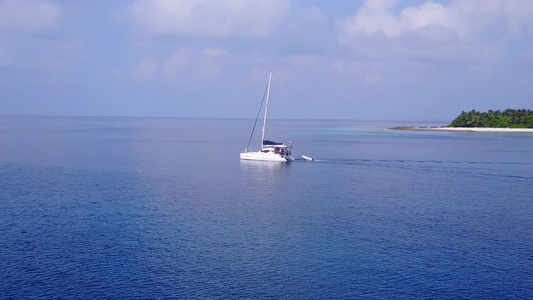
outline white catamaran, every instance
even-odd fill
[[[248,152],[248,148],[255,129],[255,123],[248,144],[248,145],[243,153],[240,153],[240,159],[243,160],[269,161],[276,162],[286,162],[295,160],[291,155],[292,145],[290,141],[288,145],[268,140],[265,140],[265,136],[267,116],[272,73],[270,73],[269,78],[266,96],[266,101],[265,108],[262,131],[261,144],[261,150]],[[259,112],[256,118],[256,123],[259,116]]]

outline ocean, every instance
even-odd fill
[[[473,133],[398,131],[386,129],[406,122],[376,122],[325,120],[273,120],[272,132],[279,122],[283,137],[292,141],[294,162],[287,164],[239,161],[239,153],[245,149],[254,121],[247,119],[216,119],[37,117],[0,117],[0,298],[5,299],[533,299],[533,133]],[[300,155],[312,156],[318,161],[306,162]],[[257,147],[260,138],[255,136],[250,147]],[[408,125],[434,125],[411,121]]]

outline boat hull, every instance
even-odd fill
[[[240,159],[243,160],[265,161],[276,162],[286,162],[291,161],[294,159],[290,156],[286,156],[284,157],[279,154],[277,154],[270,152],[265,152],[259,151],[257,152],[248,152],[240,153]]]

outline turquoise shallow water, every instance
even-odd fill
[[[284,136],[292,139],[294,156],[304,154],[317,158],[317,162],[296,161],[287,165],[239,161],[239,153],[246,145],[253,120],[105,118],[54,118],[0,117],[0,265],[0,298],[156,298],[199,299],[227,298],[330,299],[533,299],[533,134],[413,132],[384,130],[395,123],[344,121],[280,121]]]

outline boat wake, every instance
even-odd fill
[[[311,158],[312,160],[303,158],[299,158],[295,161],[304,162],[319,162],[331,165],[336,165],[357,166],[363,168],[377,168],[398,169],[436,173],[467,174],[471,176],[494,177],[505,179],[525,181],[532,181],[533,177],[525,172],[522,174],[510,174],[506,170],[508,165],[517,165],[527,167],[533,165],[533,163],[529,164],[509,162],[490,162],[468,161],[452,161],[430,160],[409,160],[365,159],[352,159],[348,158],[344,159],[340,158],[320,159]]]

